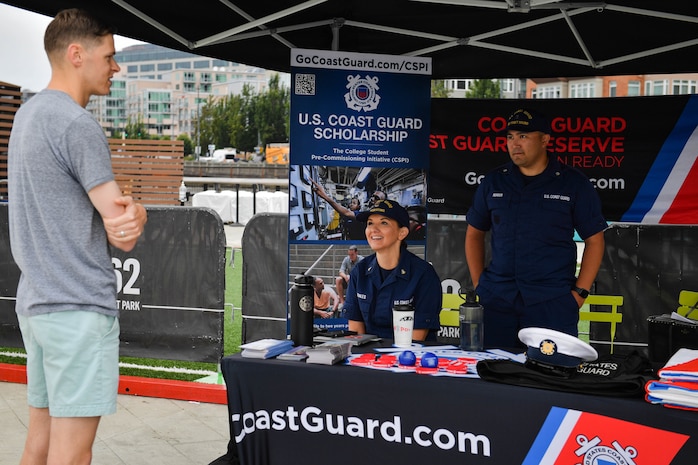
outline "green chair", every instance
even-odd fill
[[[687,318],[695,320],[698,320],[698,291],[681,290],[679,294],[679,306],[677,310],[678,314]]]
[[[589,295],[584,304],[600,306],[611,306],[611,312],[603,311],[579,311],[579,319],[594,322],[610,323],[610,353],[614,353],[614,343],[616,332],[616,325],[622,323],[623,314],[618,313],[618,307],[623,306],[623,296],[605,295]]]

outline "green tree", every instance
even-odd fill
[[[473,81],[470,88],[465,95],[466,98],[479,98],[496,99],[500,98],[500,86],[498,81],[489,79],[478,79]]]
[[[213,144],[217,147],[222,147],[221,143],[225,144],[227,137],[221,141],[220,135],[221,133],[221,126],[224,126],[225,121],[220,118],[220,109],[221,105],[216,101],[212,95],[209,95],[207,101],[201,106],[199,116],[198,127],[200,144],[202,148],[202,155],[206,154],[208,145]]]
[[[130,116],[124,129],[124,133],[126,134],[126,138],[131,139],[150,139],[146,126],[143,122],[140,115],[138,115],[135,122]]]
[[[255,109],[258,97],[250,86],[246,84],[243,87],[240,97],[240,103],[239,118],[236,122],[235,140],[237,148],[242,151],[252,151],[257,144],[258,136],[258,131],[255,116]]]
[[[201,147],[204,152],[209,144],[214,144],[217,148],[230,147],[243,151],[251,152],[259,144],[265,145],[270,142],[283,142],[288,140],[290,123],[290,90],[281,84],[278,74],[270,79],[268,89],[260,94],[256,94],[250,85],[244,84],[241,95],[230,95],[217,100],[210,96],[200,109],[200,121],[196,121]]]
[[[189,136],[186,134],[180,134],[177,138],[177,140],[182,140],[184,143],[184,152],[185,156],[187,155],[191,155],[193,152],[193,143]]]
[[[245,97],[241,95],[228,95],[225,99],[226,112],[225,110],[226,127],[231,147],[244,151],[240,136],[245,131],[246,121],[244,112],[245,104]],[[248,88],[248,85],[243,86]]]
[[[270,79],[267,91],[257,96],[254,107],[254,121],[257,131],[259,141],[263,147],[268,143],[277,142],[288,142],[290,119],[290,90],[286,87],[280,84],[279,74],[276,74]]]
[[[447,89],[445,85],[445,80],[431,80],[431,98],[447,98],[451,95],[451,90]]]

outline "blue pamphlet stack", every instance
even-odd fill
[[[291,349],[293,345],[293,341],[289,340],[267,339],[263,339],[253,342],[244,344],[240,346],[242,350],[241,356],[248,358],[252,358],[263,359],[272,358]]]

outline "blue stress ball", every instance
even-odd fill
[[[404,350],[406,351],[401,352],[398,359],[400,365],[407,366],[414,366],[416,363],[416,357],[415,353],[409,350]]]
[[[425,352],[421,358],[421,366],[427,368],[437,368],[438,366],[438,358],[435,354],[430,352]]]

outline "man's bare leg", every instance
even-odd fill
[[[92,449],[100,419],[100,417],[67,417],[53,418],[49,416],[48,409],[30,407],[30,422],[24,451],[20,465],[89,465],[92,460]]]

